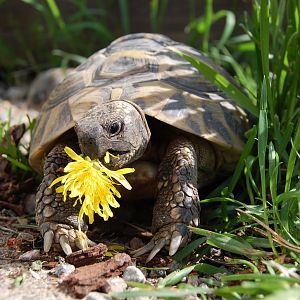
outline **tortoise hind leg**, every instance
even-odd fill
[[[63,175],[63,169],[71,160],[65,152],[63,145],[59,144],[53,148],[47,157],[44,166],[44,177],[38,189],[36,196],[36,220],[44,240],[44,251],[48,252],[53,245],[56,248],[61,248],[66,254],[70,254],[72,250],[77,248],[82,249],[87,241],[83,241],[82,234],[87,231],[87,225],[82,222],[80,223],[82,232],[78,232],[78,219],[79,207],[73,207],[73,201],[68,201],[64,202],[62,194],[58,194],[55,190],[57,186],[50,188],[49,187],[53,180],[58,177]]]
[[[159,167],[158,176],[158,192],[156,201],[153,212],[152,231],[154,232],[154,236],[148,244],[132,253],[136,256],[142,255],[147,252],[151,251],[147,261],[151,260],[163,247],[169,248],[169,254],[172,255],[176,253],[179,247],[185,245],[190,238],[191,234],[187,226],[198,226],[200,214],[199,198],[197,187],[198,168],[197,155],[197,147],[187,138],[181,137],[172,141],[168,147],[165,155]]]

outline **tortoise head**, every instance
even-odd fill
[[[115,168],[119,168],[136,160],[142,156],[146,149],[150,138],[150,131],[143,111],[136,105],[127,101],[111,101],[94,107],[87,111],[85,115],[75,123],[75,131],[77,135],[80,148],[83,154],[88,156],[93,159],[99,158],[101,161],[108,150],[113,155],[118,155],[120,158],[111,158],[110,167]]]

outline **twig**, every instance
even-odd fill
[[[0,229],[7,232],[11,232],[16,234],[20,233],[16,231],[6,227],[2,226],[0,226]]]
[[[0,260],[4,260],[15,261],[19,261],[19,258],[9,258],[0,256]]]
[[[252,215],[238,208],[236,210],[241,213],[247,216],[253,220],[264,228],[269,232],[270,232],[273,237],[274,241],[275,241],[282,246],[294,251],[298,253],[300,253],[300,247],[297,246],[292,244],[287,241],[277,233],[268,226],[258,219]]]
[[[38,227],[37,225],[29,224],[11,224],[11,226],[22,229],[30,229],[34,230],[39,231]]]
[[[273,236],[273,240],[278,244],[284,247],[293,251],[298,252],[300,253],[298,249],[297,250],[297,246],[293,247],[290,247],[290,246],[283,243],[279,240],[278,240],[274,237]],[[254,228],[252,229],[259,233],[263,236],[268,237],[267,233],[261,229],[259,228]]]
[[[0,216],[0,220],[3,221],[8,221],[15,220],[19,217],[4,216]]]

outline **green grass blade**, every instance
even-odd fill
[[[256,126],[252,126],[254,127],[249,131],[248,138],[247,142],[242,153],[238,163],[235,168],[235,170],[230,183],[229,188],[229,193],[232,193],[237,183],[240,178],[245,164],[245,160],[250,154],[252,150],[255,140],[257,134],[257,130]]]
[[[226,93],[239,105],[251,113],[255,116],[259,116],[259,112],[256,106],[252,102],[250,98],[249,98],[243,93],[232,83],[229,80],[219,73],[206,63],[197,59],[187,55],[175,49],[172,49],[188,61],[201,73],[209,80],[218,87]]]
[[[266,280],[279,281],[277,282],[283,281],[283,280],[291,283],[295,283],[300,284],[300,278],[289,277],[277,275],[264,274],[250,273],[252,274],[247,274],[229,275],[225,275],[220,279],[224,282],[233,281],[253,280]]]
[[[205,29],[203,35],[202,50],[206,53],[208,52],[209,48],[210,29],[212,24],[213,12],[213,0],[206,0],[205,14],[203,20],[204,18],[204,27]]]
[[[38,2],[40,1],[34,0],[20,0],[23,2],[30,5],[36,9],[38,11],[42,13],[45,13],[45,6],[42,4]]]
[[[268,137],[268,127],[267,104],[267,95],[266,82],[264,79],[261,98],[260,103],[260,111],[258,125],[258,157],[260,174],[261,182],[261,190],[263,199],[263,203],[265,209],[266,207],[266,174],[265,165],[266,153]]]
[[[59,49],[54,49],[52,52],[53,55],[59,56],[63,58],[63,59],[67,61],[67,66],[69,61],[73,61],[77,63],[77,64],[84,63],[82,62],[86,61],[86,57],[81,56],[76,54],[66,52]]]
[[[298,120],[297,128],[296,129],[295,133],[295,137],[293,141],[288,163],[287,170],[285,188],[285,192],[287,192],[290,190],[291,186],[291,182],[294,170],[295,164],[297,157],[297,152],[299,152],[300,148],[300,120]]]
[[[161,25],[165,18],[165,16],[167,9],[169,1],[170,0],[160,0],[160,6],[158,14],[158,21],[157,19],[158,25],[157,24],[158,31],[159,31],[161,27]]]
[[[262,200],[264,211],[264,222],[268,227],[269,225],[268,215],[267,198],[266,174],[266,164],[265,166],[268,137],[268,118],[267,109],[268,105],[267,86],[266,79],[265,77],[262,86],[262,90],[260,102],[260,111],[258,125],[258,155],[259,167],[261,183],[261,190]],[[274,253],[276,253],[275,247],[274,247],[272,238],[270,233],[268,233],[268,237]]]
[[[232,253],[249,257],[249,258],[264,257],[268,255],[267,252],[255,249],[248,243],[245,241],[239,241],[233,238],[225,236],[212,236],[207,239],[207,244],[211,245],[211,246],[219,248]]]
[[[286,150],[287,150],[289,142],[291,141],[293,130],[294,132],[294,125],[293,123],[289,121],[285,126],[285,128],[282,128],[282,126],[283,122],[280,122],[279,117],[275,116],[273,125],[273,129],[274,143],[276,147],[275,147],[280,158],[284,157],[283,158],[286,163],[288,159],[288,154]]]
[[[226,48],[223,48],[222,51],[225,55],[221,58],[232,67],[235,73],[235,77],[239,82],[242,87],[245,87],[248,94],[251,98],[254,103],[256,103],[257,83],[255,79],[253,78],[250,69],[249,71],[245,70],[245,66],[244,66],[239,62],[234,59],[230,53]],[[241,53],[249,51],[249,50],[244,49],[245,50],[241,49]],[[251,45],[253,45],[253,42],[251,42]],[[254,50],[250,50],[251,52]],[[250,75],[249,73],[250,70]]]
[[[255,237],[251,236],[249,236],[245,238],[245,242],[246,241],[254,247],[263,248],[265,248],[268,249],[272,247],[270,245],[268,239]]]
[[[270,183],[269,183],[272,202],[273,216],[273,218],[275,221],[278,214],[278,208],[276,198],[277,198],[278,178],[280,164],[279,161],[279,157],[276,151],[272,142],[270,142],[269,147],[269,179]],[[276,232],[278,230],[277,226],[277,222],[275,222],[274,226]]]
[[[276,151],[272,142],[270,142],[269,147],[269,156],[268,161],[269,159],[269,172],[270,186],[270,190],[272,198],[272,199],[276,199],[277,195],[278,178],[279,164],[279,157]]]
[[[16,167],[25,171],[32,172],[32,169],[27,165],[26,165],[23,163],[17,160],[6,155],[4,156],[2,156],[6,159],[11,162],[12,165]]]
[[[159,282],[158,287],[161,288],[167,286],[174,285],[178,283],[186,276],[194,270],[195,266],[193,265],[177,271],[173,271],[173,272],[169,274]]]
[[[64,32],[66,32],[66,25],[62,17],[59,9],[57,5],[55,0],[47,0],[47,3],[53,16],[53,17],[58,25],[59,28]]]
[[[212,275],[220,273],[229,273],[227,272],[229,271],[222,267],[218,267],[208,264],[204,263],[200,263],[195,265],[194,270],[205,274]]]
[[[129,8],[128,1],[126,0],[119,0],[119,5],[121,17],[121,22],[124,35],[125,34],[129,34],[130,32],[130,25]]]
[[[159,0],[151,0],[150,3],[150,20],[151,28],[152,32],[157,32],[158,30],[158,18],[159,4]]]
[[[261,198],[261,194],[257,185],[256,181],[253,177],[252,172],[252,170],[257,159],[258,158],[250,155],[245,160],[245,171],[244,169],[246,183],[248,195],[250,199],[250,202],[253,206],[255,203],[255,199],[253,191],[256,193],[257,197]]]
[[[273,293],[279,291],[286,290],[290,288],[290,284],[284,280],[278,281],[279,280],[271,281],[273,280],[265,281],[251,282],[245,281],[238,285],[222,287],[215,290],[216,295],[222,296],[228,299],[228,295],[236,293],[245,296],[239,299],[267,299],[262,295],[273,295]],[[294,298],[285,298],[291,300]],[[258,296],[259,294],[259,298],[254,296]],[[252,296],[256,298],[250,297],[248,296]],[[294,299],[299,299],[298,297]]]
[[[300,300],[300,287],[290,287],[287,289],[282,288],[281,290],[276,291],[273,293],[265,297],[264,296],[264,300],[280,300],[284,299],[293,300]]]
[[[247,207],[244,203],[237,200],[231,198],[221,197],[216,197],[207,199],[200,200],[201,205],[202,203],[206,203],[223,202],[227,202],[231,203],[230,202],[235,204],[239,206],[242,206],[246,208]]]
[[[215,21],[223,17],[227,18],[226,19],[224,29],[221,38],[220,38],[218,43],[217,46],[218,49],[222,49],[225,45],[230,37],[234,29],[236,22],[235,16],[233,12],[226,10],[221,10],[214,14],[214,21]]]
[[[233,253],[250,257],[258,257],[267,256],[268,254],[267,252],[255,249],[248,243],[244,240],[240,239],[233,235],[229,236],[224,234],[221,234],[206,230],[201,228],[189,227],[195,234],[203,235],[207,237],[207,244],[224,250]]]
[[[261,0],[260,7],[260,42],[261,60],[263,75],[265,79],[265,85],[267,89],[266,94],[269,106],[270,114],[271,119],[273,119],[275,115],[275,105],[276,107],[275,99],[272,99],[271,94],[270,82],[269,75],[270,70],[269,69],[269,48],[270,50],[269,43],[270,36],[269,29],[270,17],[269,15],[270,11],[269,4],[269,0]]]
[[[202,238],[200,238],[193,241],[176,253],[172,258],[173,259],[180,262],[181,261],[185,258],[191,255],[193,251],[206,241],[206,238],[204,237]]]
[[[293,201],[291,200],[300,198],[300,191],[295,190],[293,191],[285,192],[279,195],[276,200],[277,202],[277,204],[279,204],[285,201]]]
[[[174,298],[179,299],[183,299],[183,297],[190,295],[198,294],[202,295],[211,294],[212,292],[213,291],[207,288],[197,287],[190,287],[185,289],[181,288],[182,289],[174,288],[168,288],[146,289],[142,289],[120,292],[114,292],[110,293],[111,296],[116,298],[119,299],[133,299],[139,297],[161,297],[160,299]]]

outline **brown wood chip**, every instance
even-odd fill
[[[111,258],[109,260],[78,268],[62,282],[62,287],[67,286],[70,292],[77,297],[82,298],[92,291],[97,290],[103,291],[105,286],[107,285],[107,278],[113,277],[121,275],[126,268],[132,264],[131,258],[128,254],[124,253],[120,253],[115,255]]]
[[[71,264],[72,264],[76,267],[78,267],[91,264],[102,261],[107,251],[107,246],[101,243],[97,245],[84,250],[81,250],[74,252],[66,257],[65,261]]]

